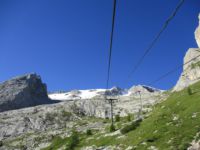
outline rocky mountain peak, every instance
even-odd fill
[[[17,109],[25,107],[33,106],[41,104],[49,103],[50,101],[48,98],[46,84],[42,83],[41,77],[34,73],[33,73],[25,75],[16,77],[4,82],[0,84],[0,112],[8,110]]]
[[[139,91],[142,93],[148,93],[161,92],[161,90],[148,86],[144,85],[136,85],[138,86],[134,86],[129,89],[129,92],[133,93],[137,93]]]
[[[124,89],[118,88],[120,87],[115,86],[115,87],[110,88],[112,89],[106,90],[105,94],[108,95],[122,95],[124,93]]]

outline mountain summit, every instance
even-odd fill
[[[42,83],[40,76],[39,76],[36,74],[26,74],[28,75],[19,76],[12,79],[4,82],[0,84],[0,112],[8,110],[17,109],[25,107],[35,106],[41,104],[46,104],[51,102],[48,98],[46,84]]]

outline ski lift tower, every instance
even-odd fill
[[[143,105],[141,97],[141,91],[139,90],[135,93],[139,94],[140,102],[139,116],[139,120],[140,119],[144,118],[142,116]]]
[[[111,121],[111,125],[114,126],[113,112],[113,106],[114,102],[115,102],[119,99],[117,97],[112,95],[110,92],[111,91],[106,91],[105,96],[106,101],[108,101],[110,105],[110,109]],[[108,97],[107,95],[108,93]]]

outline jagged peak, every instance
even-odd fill
[[[28,73],[28,74],[16,76],[8,80],[1,82],[0,84],[2,84],[6,82],[10,82],[14,80],[27,80],[33,78],[41,80],[41,77],[35,73]]]
[[[159,92],[164,91],[150,86],[144,85],[137,85],[132,87],[128,90],[131,92],[135,92],[139,91],[144,92],[148,92],[152,93],[155,92]]]

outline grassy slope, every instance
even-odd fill
[[[136,146],[136,149],[141,150],[146,150],[149,146],[154,146],[160,150],[166,150],[170,149],[175,150],[183,150],[187,148],[189,144],[193,139],[197,132],[200,132],[200,82],[192,86],[191,87],[194,93],[192,95],[188,95],[187,89],[180,92],[174,93],[165,101],[155,106],[154,109],[148,118],[145,119],[137,129],[128,133],[122,138],[116,138],[121,135],[110,136],[104,137],[101,133],[97,133],[91,137],[84,136],[81,140],[78,149],[83,146],[95,145],[99,146],[118,145],[122,145],[123,149],[129,146]]]

